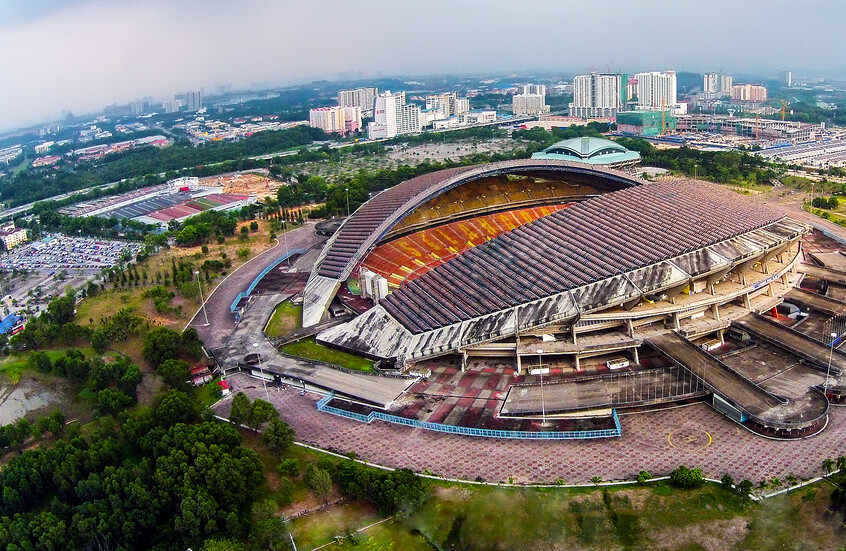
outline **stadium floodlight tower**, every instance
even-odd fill
[[[541,401],[542,403],[542,424],[545,425],[546,424],[545,413],[545,402],[543,388],[543,379],[544,369],[543,365],[542,360],[543,349],[539,348],[538,347],[537,352],[539,357],[538,372],[540,376]]]
[[[826,378],[824,384],[824,394],[827,398],[827,389],[829,381],[831,365],[833,357],[833,351],[837,340],[839,336],[835,331],[830,334],[831,340],[830,351],[830,355],[826,374]]]

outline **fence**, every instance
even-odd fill
[[[542,432],[499,430],[465,427],[426,422],[392,415],[376,411],[372,411],[367,415],[347,411],[328,405],[334,397],[334,392],[330,392],[317,402],[317,407],[319,411],[336,415],[368,424],[376,419],[390,423],[439,432],[471,436],[512,439],[547,440],[571,440],[620,437],[622,432],[616,410],[612,410],[612,416],[616,428],[584,431],[552,431]]]
[[[292,249],[284,254],[265,268],[251,283],[248,288],[237,295],[230,307],[230,311],[233,313],[238,314],[238,303],[244,298],[249,296],[263,277],[267,275],[270,271],[289,258],[300,253],[300,255],[307,253],[307,249]]]

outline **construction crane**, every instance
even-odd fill
[[[760,123],[759,125],[760,118],[760,114],[756,112],[755,129],[755,139],[758,140],[759,138],[759,133]]]
[[[786,104],[783,100],[782,102],[781,115],[783,123],[785,120],[785,114]]]
[[[665,118],[666,112],[666,99],[662,97],[662,117],[661,136],[664,136],[666,131],[666,122]]]

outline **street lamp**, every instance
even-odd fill
[[[345,189],[346,197],[347,213],[347,217],[351,216],[350,215],[349,195],[349,190],[347,186]]]
[[[283,230],[283,239],[285,247],[286,261],[288,268],[290,268],[290,258],[288,245],[287,240],[287,222],[284,220],[282,220]]]
[[[696,181],[697,177],[698,164],[695,164],[694,167],[694,178]]]
[[[808,210],[809,214],[809,224],[813,223],[812,222],[813,197],[814,193],[814,183],[815,182],[811,181],[811,195],[809,201],[809,206]]]
[[[202,291],[201,282],[200,271],[196,271],[194,272],[197,277],[199,291],[201,299],[201,306],[203,310],[205,321],[204,327],[209,325],[208,318]]]
[[[833,352],[835,344],[838,334],[834,332],[830,334],[832,339],[831,344],[830,350],[830,354],[826,376],[824,384],[824,395],[828,396],[827,395],[827,389],[829,378],[831,365],[833,356]]]
[[[543,387],[543,368],[542,359],[543,349],[538,348],[537,352],[539,356],[539,366],[540,382],[542,405],[542,424],[544,425],[546,424],[545,417],[545,403]]]
[[[263,370],[261,359],[261,355],[259,351],[258,352],[259,344],[257,343],[252,343],[252,345],[256,351],[258,359],[261,376],[267,401],[270,402],[269,398],[269,394],[267,390],[266,381]]]

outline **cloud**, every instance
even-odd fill
[[[606,0],[600,7],[584,2],[489,0],[412,2],[317,0],[170,1],[160,0],[3,2],[0,46],[0,127],[6,128],[57,116],[62,109],[84,112],[146,96],[165,98],[176,92],[228,83],[245,86],[253,82],[292,83],[356,70],[371,74],[418,74],[546,69],[568,73],[592,68],[633,71],[658,69],[774,72],[780,68],[842,74],[845,40],[838,27],[846,14],[846,4],[833,1],[797,12],[792,2],[715,0],[707,3],[660,0],[647,3]]]

